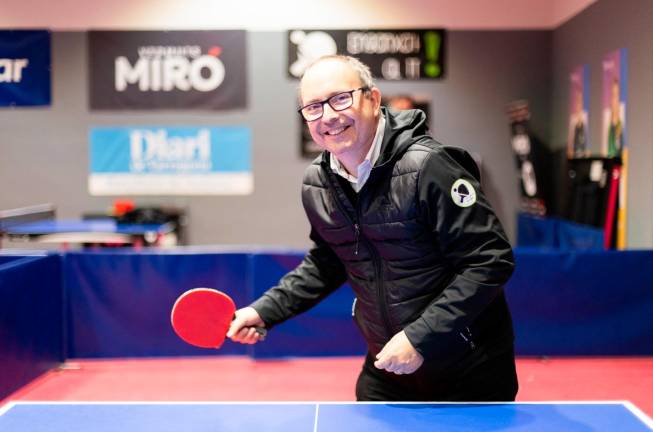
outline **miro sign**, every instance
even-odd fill
[[[89,190],[92,195],[237,195],[253,193],[253,176],[251,170],[251,136],[249,128],[235,127],[98,127],[90,129],[90,165]]]
[[[370,67],[373,75],[379,79],[395,80],[441,79],[445,76],[446,32],[442,29],[427,29],[409,30],[395,29],[391,30],[288,30],[288,75],[293,78],[300,78],[307,66],[320,57],[326,55],[338,54],[354,56]]]
[[[221,109],[242,108],[246,107],[246,31],[89,31],[89,65],[91,81],[90,92],[90,104],[92,109],[179,109],[188,108]]]

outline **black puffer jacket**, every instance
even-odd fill
[[[307,253],[302,263],[252,305],[270,327],[308,309],[348,279],[356,295],[355,320],[366,340],[371,354],[377,354],[393,335],[403,329],[414,347],[424,356],[431,368],[442,369],[471,352],[499,352],[512,347],[512,325],[502,288],[514,269],[512,250],[501,226],[480,188],[478,168],[470,156],[462,150],[441,145],[429,137],[424,114],[416,110],[396,112],[383,109],[386,124],[380,156],[367,182],[352,203],[345,186],[330,169],[329,154],[325,153],[306,169],[301,197],[312,228],[311,237],[316,245]],[[474,190],[460,189],[458,196],[451,191],[458,179],[464,179]],[[476,202],[466,207],[455,204],[454,199],[462,201],[465,195],[476,195]]]

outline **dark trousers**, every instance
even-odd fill
[[[356,385],[356,396],[358,401],[497,401],[514,401],[518,390],[518,384],[515,366],[514,351],[510,351],[490,356],[483,354],[464,365],[444,372],[431,372],[425,362],[415,373],[407,375],[398,375],[374,368],[372,357],[368,354]]]

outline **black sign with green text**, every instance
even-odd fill
[[[300,78],[307,66],[320,57],[332,54],[350,55],[357,58],[370,67],[373,74],[376,78],[387,80],[443,79],[445,73],[446,33],[443,29],[394,29],[390,30],[288,30],[288,75],[293,78]]]

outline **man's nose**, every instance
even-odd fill
[[[330,120],[336,119],[338,116],[338,112],[333,109],[327,102],[323,106],[323,115],[322,117],[323,121],[327,122]]]

